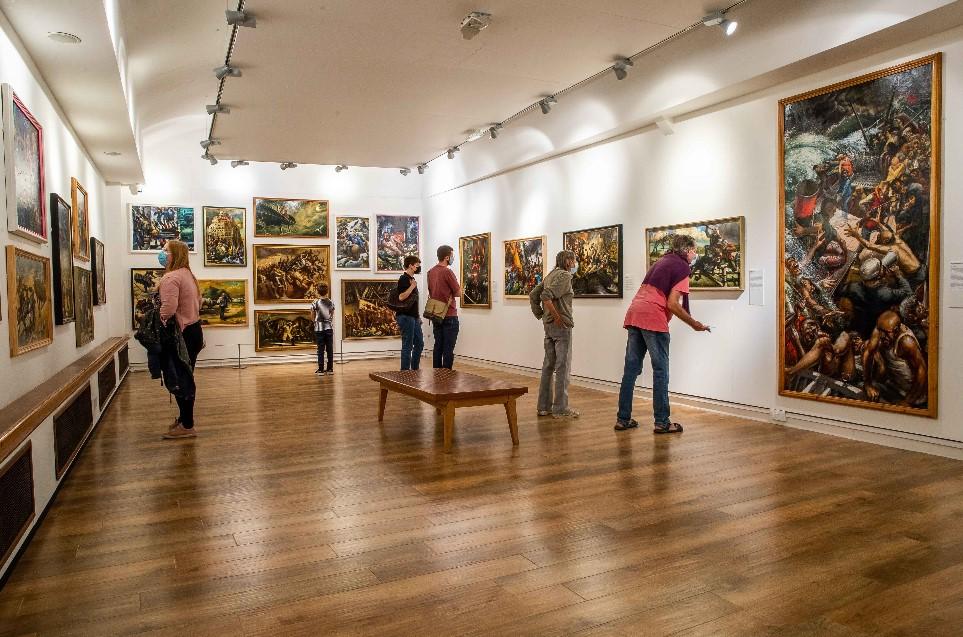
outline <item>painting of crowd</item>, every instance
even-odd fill
[[[386,216],[378,215],[376,220],[377,230],[377,272],[400,272],[404,270],[403,261],[406,256],[419,256],[420,246],[420,218],[410,216]]]
[[[545,275],[545,251],[546,241],[545,237],[537,237],[504,241],[504,259],[505,275],[504,288],[506,297],[527,298],[528,294],[542,281]]]
[[[189,250],[194,251],[194,208],[172,206],[132,205],[130,211],[131,251],[161,251],[169,240],[180,240],[187,244]]]
[[[316,344],[313,321],[310,310],[255,310],[255,317],[256,328],[255,335],[255,351],[314,349]]]
[[[938,138],[939,87],[935,56],[821,93],[784,102],[784,284],[783,289],[783,391],[798,395],[855,401],[862,406],[878,407],[933,416],[936,378],[935,299],[938,283],[933,266],[938,238],[932,224],[939,215],[933,202],[939,168],[932,141]]]
[[[131,277],[132,319],[132,328],[136,330],[144,314],[149,311],[153,304],[158,302],[157,288],[164,271],[160,268],[131,268]]]
[[[387,307],[386,303],[390,294],[397,286],[397,281],[367,280],[342,280],[342,293],[343,339],[352,339],[399,337],[400,333],[394,311]]]
[[[337,254],[336,267],[342,269],[370,269],[370,248],[369,244],[370,228],[370,220],[366,217],[336,217],[336,244]]]
[[[707,221],[657,228],[649,228],[646,233],[648,263],[650,266],[667,253],[673,237],[678,234],[688,235],[696,241],[697,259],[691,267],[690,288],[702,290],[741,290],[744,286],[744,216],[724,219]]]
[[[234,208],[212,207],[205,206],[203,210],[204,222],[204,266],[246,266],[245,220],[245,208]]]
[[[492,303],[491,294],[491,234],[482,234],[468,237],[460,237],[459,242],[459,254],[461,266],[461,279],[463,290],[460,306],[464,308],[474,307],[479,308],[490,308]]]
[[[330,285],[330,246],[305,246],[255,245],[254,249],[255,253],[254,265],[256,280],[255,303],[280,303],[309,301],[321,296],[319,286],[323,283]]]
[[[563,234],[564,249],[575,253],[578,269],[572,282],[576,297],[599,298],[622,298],[622,224],[604,227],[568,232]]]
[[[329,238],[329,202],[324,200],[286,199],[276,198],[254,198],[255,237],[314,238]]]

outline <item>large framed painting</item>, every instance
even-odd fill
[[[6,252],[9,336],[11,356],[17,356],[46,346],[53,342],[52,285],[51,260],[13,246],[6,246]]]
[[[239,327],[248,325],[247,294],[247,281],[230,279],[220,280],[198,279],[198,285],[201,296],[200,318],[203,327]]]
[[[288,238],[329,238],[329,202],[324,200],[272,198],[254,197],[253,202],[255,229],[254,237]]]
[[[406,256],[416,256],[420,258],[420,218],[415,216],[376,215],[377,253],[376,271],[380,273],[399,273],[404,270],[403,261]]]
[[[255,303],[306,303],[320,296],[319,287],[322,282],[330,285],[330,246],[294,245],[254,245]]]
[[[459,238],[459,248],[458,252],[463,292],[460,304],[460,308],[491,308],[492,304],[491,289],[491,237],[490,233],[476,235]]]
[[[316,349],[316,337],[314,331],[314,325],[311,310],[255,310],[255,351],[289,351],[311,349]]]
[[[646,229],[646,245],[647,267],[651,266],[669,251],[673,236],[680,234],[688,235],[695,240],[698,258],[691,268],[690,287],[691,291],[743,290],[745,286],[745,220],[742,216],[651,228]]]
[[[103,243],[94,237],[90,237],[91,272],[93,289],[93,305],[100,305],[106,303],[106,280],[105,257],[105,248]]]
[[[238,266],[242,267],[247,265],[246,235],[245,222],[246,212],[245,208],[203,206],[203,218],[204,265],[212,267],[229,266]]]
[[[80,184],[76,178],[71,178],[71,189],[72,215],[71,219],[73,240],[74,258],[79,260],[88,261],[90,257],[89,248],[89,199],[86,189]]]
[[[623,228],[620,224],[563,233],[563,249],[571,251],[576,255],[578,270],[573,279],[573,286],[576,298],[622,298],[623,262]]]
[[[2,98],[2,124],[7,206],[8,231],[24,238],[41,243],[47,241],[46,207],[44,178],[44,151],[43,128],[7,83],[0,86]]]
[[[61,325],[74,321],[75,316],[73,280],[73,269],[71,219],[70,207],[65,200],[55,194],[50,195],[53,278],[53,299],[54,319],[56,324]]]
[[[397,281],[389,280],[342,280],[342,336],[344,340],[400,337],[400,331],[395,318],[395,312],[386,305],[389,295],[397,286]]]
[[[76,313],[75,330],[76,346],[80,347],[94,340],[94,324],[92,296],[93,293],[91,271],[79,266],[74,266],[73,271]]]
[[[929,417],[937,416],[939,275],[941,55],[937,54],[780,101],[779,125],[780,219],[779,318],[779,390],[782,395]]]
[[[162,252],[168,240],[180,240],[186,243],[190,252],[195,252],[194,237],[194,208],[179,206],[135,205],[131,204],[129,217],[131,242],[130,247],[131,252]]]
[[[370,270],[370,218],[355,216],[337,216],[336,221],[336,269],[349,270]]]
[[[131,268],[131,306],[132,328],[136,330],[145,312],[150,309],[158,289],[158,285],[164,273],[162,268]]]
[[[504,292],[505,298],[527,298],[529,294],[544,278],[546,274],[546,265],[545,252],[547,244],[546,237],[541,237],[514,239],[504,241]]]

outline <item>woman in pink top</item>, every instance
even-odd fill
[[[165,324],[172,319],[176,320],[184,339],[192,369],[199,353],[204,346],[204,342],[199,314],[201,300],[197,281],[190,268],[188,247],[183,241],[171,240],[166,243],[164,250],[157,258],[166,271],[159,284],[159,293],[161,302],[160,317]],[[176,397],[180,414],[163,437],[168,439],[195,437],[193,412],[195,399]]]
[[[625,317],[624,326],[628,334],[623,377],[620,388],[618,413],[615,429],[620,431],[637,427],[638,423],[631,417],[635,383],[642,370],[643,358],[648,351],[653,368],[653,408],[656,433],[674,433],[682,431],[682,425],[671,422],[668,395],[669,367],[669,321],[674,314],[697,331],[709,331],[709,327],[696,320],[689,314],[688,301],[690,268],[697,258],[696,245],[692,236],[676,235],[672,237],[671,250],[649,268],[638,292],[629,307]]]

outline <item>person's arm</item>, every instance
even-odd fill
[[[691,327],[694,331],[708,331],[708,327],[695,319],[686,311],[681,302],[682,294],[679,290],[672,290],[667,301],[667,306],[670,312]]]
[[[543,299],[543,307],[552,315],[554,323],[567,327],[571,327],[564,320],[553,301],[549,299]]]
[[[403,301],[408,299],[417,287],[417,281],[411,276],[411,281],[409,287],[403,292],[399,293],[399,300]]]
[[[165,323],[177,312],[179,299],[180,282],[177,277],[171,276],[162,278],[159,287],[159,293],[161,302],[160,313],[161,321]]]
[[[447,270],[448,274],[449,286],[451,291],[452,297],[456,297],[460,298],[462,295],[462,289],[453,271],[450,268]]]

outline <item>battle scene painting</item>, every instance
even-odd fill
[[[370,219],[366,217],[344,216],[336,219],[336,240],[337,260],[336,265],[337,269],[356,270],[370,270]]]
[[[342,339],[388,338],[401,336],[395,316],[395,312],[386,306],[390,293],[397,288],[397,281],[373,280],[342,280]]]
[[[130,212],[131,252],[162,252],[168,240],[179,240],[186,243],[189,251],[194,252],[194,209],[189,207],[173,206],[131,205]]]
[[[158,285],[165,271],[160,268],[131,268],[131,304],[132,330],[137,329],[143,316],[158,300]]]
[[[75,326],[75,334],[76,346],[80,347],[94,340],[95,333],[94,329],[93,296],[91,272],[83,267],[74,266],[73,270],[76,314]]]
[[[255,197],[253,201],[255,228],[254,237],[301,238],[329,238],[329,203],[325,200],[270,198]]]
[[[33,254],[12,246],[6,247],[8,317],[10,341],[10,356],[16,356],[46,346],[53,342],[52,281],[50,260],[45,257]]]
[[[780,216],[780,339],[781,394],[931,417],[936,417],[939,212],[940,134],[940,54],[781,101],[780,138],[782,212]]]
[[[213,267],[220,266],[247,266],[247,259],[245,225],[246,210],[244,208],[203,206],[204,265]]]
[[[73,279],[73,260],[71,218],[71,212],[70,207],[65,200],[55,194],[50,194],[53,280],[54,318],[57,325],[62,325],[73,321],[75,317]]]
[[[13,91],[10,85],[4,84],[2,88],[4,154],[6,158],[6,171],[8,230],[24,238],[39,242],[47,241],[46,209],[45,205],[43,128]]]
[[[247,280],[220,280],[198,279],[198,286],[201,296],[200,319],[203,327],[231,327],[246,326],[248,322],[247,299]]]
[[[330,246],[290,245],[254,245],[255,303],[306,303],[320,297],[319,287],[322,283],[330,285]]]
[[[542,281],[546,273],[546,264],[545,257],[546,241],[545,237],[536,237],[510,240],[504,242],[504,294],[506,298],[527,298],[529,293]]]
[[[420,257],[420,217],[404,216],[377,215],[376,219],[377,245],[377,255],[376,272],[400,272],[404,270],[403,261],[406,256],[413,256]]]
[[[744,250],[745,224],[744,217],[729,218],[646,229],[647,266],[651,266],[669,251],[673,236],[680,234],[691,236],[696,243],[697,259],[691,266],[690,290],[744,290]]]
[[[255,351],[290,351],[316,348],[316,338],[311,310],[255,310]]]
[[[573,286],[576,298],[622,298],[622,266],[623,250],[622,225],[609,226],[563,233],[563,249],[574,252],[578,265],[578,270],[573,278]]]
[[[490,233],[465,237],[460,237],[459,242],[458,256],[460,265],[462,292],[460,307],[465,308],[491,308],[492,303],[491,288],[491,237]]]

